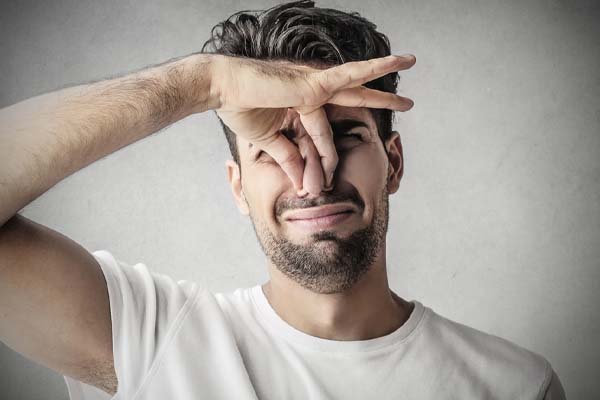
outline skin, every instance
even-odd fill
[[[214,108],[221,119],[236,135],[252,143],[266,152],[279,164],[292,182],[299,195],[310,193],[318,196],[322,189],[330,190],[338,159],[325,109],[326,103],[346,107],[385,108],[398,111],[406,111],[414,106],[412,100],[395,94],[366,88],[363,84],[390,73],[411,68],[417,60],[413,55],[392,56],[357,62],[351,62],[331,67],[320,65],[301,65],[287,61],[269,61],[214,57],[212,62],[215,75],[210,97],[215,99]],[[296,147],[279,131],[290,110],[297,112],[299,119],[307,134],[302,135]]]
[[[230,181],[238,202],[244,186],[249,200],[239,206],[252,217],[261,241],[269,251],[285,249],[271,244],[293,245],[298,252],[313,249],[334,267],[340,253],[335,243],[345,243],[369,224],[380,228],[387,225],[387,213],[379,213],[385,178],[384,157],[374,157],[376,151],[383,155],[383,146],[362,145],[347,151],[338,171],[337,184],[333,184],[340,149],[335,148],[325,105],[382,108],[405,112],[413,106],[412,100],[394,94],[364,88],[362,84],[385,74],[411,68],[416,58],[391,56],[321,69],[287,63],[241,59],[200,53],[173,60],[121,77],[68,88],[31,98],[0,110],[0,189],[0,340],[16,351],[49,368],[114,394],[118,384],[114,370],[109,295],[99,264],[88,251],[64,235],[19,215],[18,211],[72,173],[191,114],[214,110],[244,143],[240,142],[245,174],[244,182],[230,170]],[[371,239],[382,229],[367,230],[364,250],[368,264],[336,264],[350,272],[343,281],[330,274],[311,281],[301,274],[292,274],[295,264],[271,266],[272,280],[263,288],[278,313],[300,329],[318,336],[342,339],[378,337],[402,324],[403,302],[391,302],[382,260],[386,250]],[[273,210],[329,202],[351,194],[361,212],[349,227],[302,238],[274,216]],[[401,162],[399,138],[389,143],[391,172],[386,186],[389,192],[397,191]],[[276,160],[271,165],[252,163],[243,147],[249,140]],[[279,132],[290,109],[299,114],[296,137],[289,140]],[[365,172],[354,163],[373,162],[369,179],[358,176]],[[333,240],[306,247],[301,241],[322,240],[324,235]],[[372,149],[373,153],[357,153],[363,146]],[[372,217],[385,215],[385,223]],[[318,308],[318,319],[309,317]],[[373,306],[379,313],[375,319]]]
[[[310,335],[331,340],[364,340],[379,337],[395,331],[407,320],[412,310],[412,305],[391,291],[387,281],[385,236],[388,219],[388,194],[397,192],[403,171],[402,147],[398,131],[384,144],[378,136],[375,122],[368,109],[325,104],[324,109],[331,124],[347,119],[363,121],[368,127],[355,127],[345,132],[336,132],[335,146],[339,159],[332,186],[316,194],[295,190],[293,183],[271,156],[264,152],[257,158],[260,149],[237,135],[242,175],[240,180],[240,167],[232,159],[226,162],[227,176],[237,207],[242,214],[250,217],[261,246],[267,255],[270,280],[262,286],[263,292],[278,315],[290,325]],[[283,219],[282,212],[338,202],[351,202],[357,211],[343,222],[319,231],[308,232]],[[295,144],[299,145],[307,135],[297,112],[289,110],[281,127]],[[295,264],[280,254],[289,254],[290,248],[302,254],[305,260],[321,260],[321,274],[309,275],[300,268],[301,262]],[[339,262],[347,250],[354,249],[360,266]],[[360,239],[351,236],[368,228],[372,229]],[[344,135],[359,132],[361,139]],[[350,247],[345,247],[341,244],[345,239]],[[284,242],[288,252],[281,251]],[[333,240],[322,240],[325,236]]]

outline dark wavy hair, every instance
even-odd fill
[[[390,45],[387,36],[375,30],[377,26],[355,12],[346,12],[334,9],[315,7],[314,1],[296,1],[278,5],[266,10],[248,10],[240,11],[214,26],[211,31],[211,38],[204,43],[201,52],[268,60],[283,60],[308,64],[312,62],[333,66],[352,61],[358,61],[390,55]],[[392,132],[393,112],[387,109],[374,109],[370,108],[382,142],[389,138]],[[394,72],[364,84],[368,88],[395,93],[399,76]],[[218,118],[224,131],[233,159],[240,165],[235,134]]]

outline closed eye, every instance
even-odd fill
[[[335,141],[338,142],[345,142],[350,140],[353,141],[357,139],[361,142],[363,140],[363,136],[359,133],[355,132],[351,133],[347,133],[335,136]]]
[[[356,133],[347,133],[349,134],[345,134],[341,137],[343,138],[346,137],[355,137],[359,139],[362,139],[362,136],[360,134]]]

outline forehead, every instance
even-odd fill
[[[377,126],[372,114],[368,108],[360,107],[347,107],[331,104],[325,104],[323,107],[327,115],[327,119],[332,123],[343,120],[355,120],[364,122],[367,126],[372,135],[377,135]],[[249,141],[236,134],[236,138],[239,152],[249,152],[252,146]],[[289,111],[279,129],[291,129],[294,119],[298,118],[298,115],[294,112],[290,112]]]

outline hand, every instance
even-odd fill
[[[235,134],[239,135],[270,155],[281,167],[291,180],[296,190],[308,187],[319,193],[324,181],[326,187],[330,186],[338,160],[330,124],[322,106],[327,103],[350,107],[384,108],[400,111],[406,111],[414,105],[410,99],[391,93],[370,89],[360,85],[387,74],[412,67],[417,59],[413,56],[389,56],[363,61],[351,62],[327,68],[315,68],[286,61],[270,61],[218,55],[214,58],[211,70],[211,91],[217,100],[216,112],[223,121]],[[299,149],[279,131],[289,108],[298,112],[300,120],[318,152],[317,158],[321,163],[307,163],[307,168],[321,167],[321,171],[304,171],[304,155],[308,154],[307,145]]]

